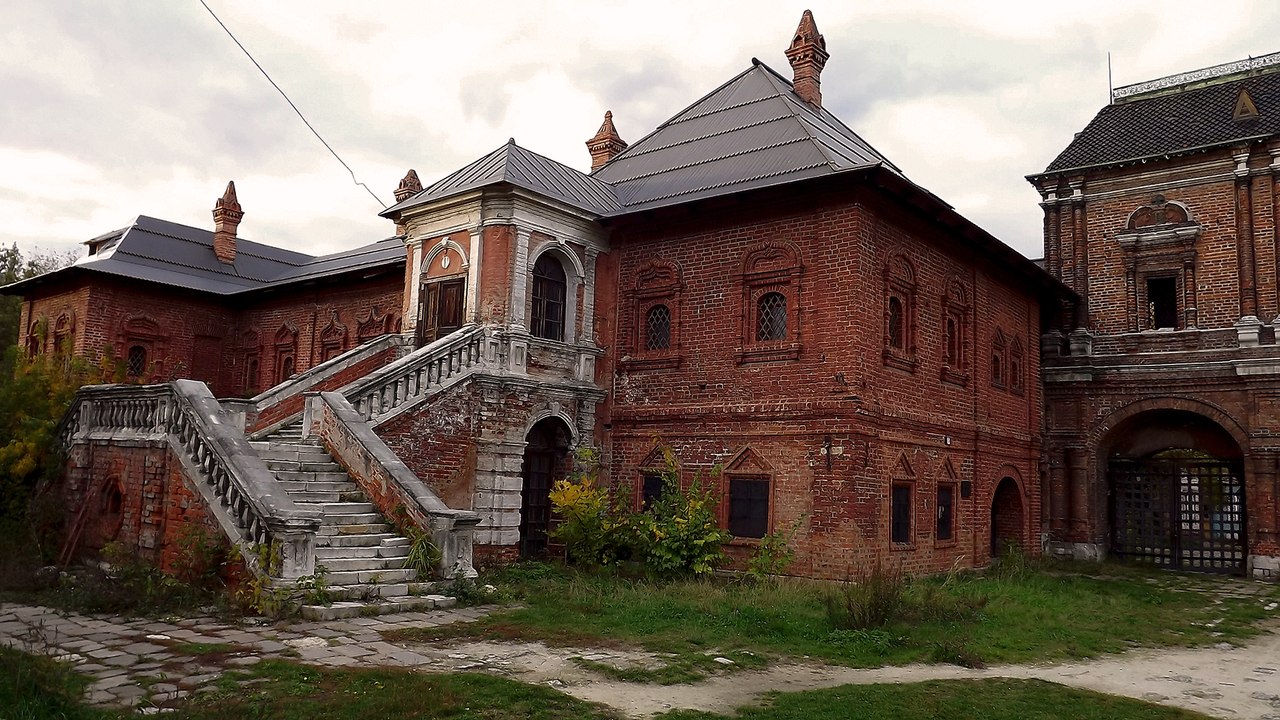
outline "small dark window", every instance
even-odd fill
[[[787,305],[785,296],[776,292],[771,292],[763,295],[758,302],[757,328],[756,339],[760,341],[769,341],[784,340],[787,336]]]
[[[906,544],[911,542],[912,488],[910,484],[900,483],[894,483],[891,490],[891,539],[893,543]]]
[[[729,508],[728,531],[736,537],[762,538],[768,531],[769,493],[769,480],[765,478],[731,478],[729,482]]]
[[[659,304],[650,308],[646,314],[645,333],[645,350],[665,350],[670,348],[671,330],[671,313],[667,305]]]
[[[1003,353],[998,349],[993,351],[991,364],[992,378],[992,383],[996,385],[1003,386],[1004,382]]]
[[[129,347],[127,354],[127,375],[131,378],[141,378],[146,372],[148,363],[147,352],[146,348],[140,345],[134,345]]]
[[[257,357],[249,357],[246,362],[246,367],[245,388],[248,395],[256,394],[258,390],[260,381],[259,372],[259,361]]]
[[[1010,386],[1012,390],[1020,392],[1023,388],[1022,365],[1022,359],[1020,353],[1013,353],[1010,358],[1009,368],[1010,378]]]
[[[641,498],[642,504],[642,510],[647,510],[656,502],[660,499],[663,493],[665,485],[665,479],[661,473],[653,472],[646,472],[642,474],[642,494]]]
[[[902,301],[896,296],[890,296],[888,301],[887,318],[887,342],[890,348],[897,350],[905,350],[904,338],[905,334],[904,328],[905,320]]]
[[[959,347],[958,326],[954,317],[948,317],[945,322],[945,360],[947,366],[955,368],[959,366]]]
[[[543,253],[534,264],[533,273],[531,321],[531,331],[534,336],[559,341],[564,340],[565,306],[567,282],[565,272],[560,262],[549,254]]]
[[[942,541],[953,539],[954,527],[954,511],[955,489],[953,484],[943,484],[938,487],[937,498],[936,539]]]
[[[1147,282],[1147,291],[1149,323],[1149,329],[1175,329],[1179,328],[1177,306],[1177,280],[1173,277],[1149,278]]]

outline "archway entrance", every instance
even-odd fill
[[[1024,511],[1022,493],[1016,481],[1012,478],[1006,476],[999,483],[992,499],[990,541],[992,558],[997,557],[1009,546],[1019,549],[1024,549]]]
[[[1105,446],[1111,531],[1111,550],[1114,555],[1165,567],[1208,572],[1244,573],[1247,556],[1245,526],[1245,493],[1242,453],[1237,443],[1221,426],[1198,414],[1175,410],[1157,410],[1139,414],[1119,424],[1109,435]]]
[[[571,438],[570,430],[562,420],[552,417],[540,421],[533,426],[526,437],[526,445],[522,468],[522,500],[519,533],[519,552],[522,559],[546,556],[550,519],[550,505],[549,494],[552,484],[563,476]]]

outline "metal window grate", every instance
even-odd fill
[[[147,352],[145,348],[139,345],[134,345],[129,348],[127,356],[127,373],[128,377],[137,378],[141,377],[145,374],[147,367]]]
[[[1114,554],[1161,566],[1210,572],[1241,573],[1245,567],[1246,553],[1244,480],[1239,463],[1234,461],[1130,460],[1112,458],[1108,465],[1111,492],[1112,550]]]
[[[759,538],[764,536],[768,531],[769,495],[769,480],[765,478],[731,478],[729,485],[729,506],[728,529],[735,537],[748,537]]]
[[[532,274],[533,282],[532,286],[531,331],[535,337],[564,341],[565,308],[567,281],[563,267],[557,259],[545,253],[535,262]]]
[[[758,302],[757,328],[756,339],[760,341],[773,341],[787,339],[787,317],[786,298],[781,293],[771,292],[762,296]]]
[[[669,349],[671,337],[671,314],[669,308],[665,305],[660,304],[652,307],[647,311],[645,327],[645,349],[651,351]]]

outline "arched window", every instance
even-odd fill
[[[774,341],[787,339],[787,315],[786,298],[779,292],[770,292],[761,296],[758,303],[756,340],[761,341]]]
[[[991,361],[991,380],[994,386],[1005,387],[1007,383],[1006,375],[1007,371],[1006,363],[1007,347],[1003,333],[997,328],[992,344]]]
[[[141,345],[133,345],[128,348],[126,359],[126,370],[128,378],[141,378],[146,372],[148,363],[147,360],[147,351],[145,347]]]
[[[670,348],[671,332],[671,311],[665,304],[657,304],[649,308],[646,315],[645,326],[645,349],[650,351],[657,350],[665,350]]]
[[[891,254],[885,266],[884,347],[884,360],[886,364],[913,373],[916,367],[915,342],[916,282],[914,268],[903,254]]]
[[[564,269],[560,262],[549,253],[544,253],[536,261],[533,268],[532,303],[531,314],[531,331],[534,336],[563,342],[565,336],[564,329],[565,307],[567,280]]]
[[[897,350],[904,350],[904,339],[905,335],[904,328],[905,321],[902,301],[897,295],[888,298],[887,328],[888,347]]]
[[[945,364],[951,367],[957,367],[959,364],[959,348],[958,325],[955,318],[951,317],[947,317],[945,323]]]

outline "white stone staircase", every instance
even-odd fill
[[[315,540],[315,564],[326,569],[327,594],[332,598],[331,604],[303,604],[302,617],[311,620],[322,620],[449,607],[455,603],[454,599],[436,593],[436,583],[419,581],[416,570],[403,567],[410,550],[410,540],[397,533],[346,472],[315,438],[303,439],[299,420],[251,444],[297,506],[322,511],[323,518]]]

